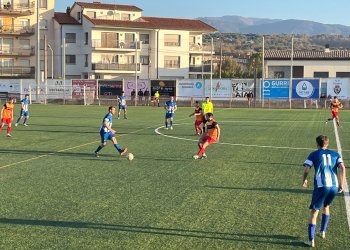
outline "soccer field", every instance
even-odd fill
[[[93,152],[100,143],[99,130],[103,117],[108,111],[108,107],[84,106],[31,105],[28,127],[20,126],[14,127],[11,138],[6,137],[6,131],[0,132],[0,249],[305,249],[302,242],[307,238],[307,228],[310,202],[313,184],[313,168],[309,179],[309,189],[302,189],[303,162],[311,151],[316,148],[315,137],[321,133],[330,136],[330,149],[336,149],[333,124],[324,122],[330,115],[330,110],[291,110],[215,109],[215,117],[220,125],[222,134],[220,143],[209,146],[207,151],[208,159],[196,160],[191,158],[198,150],[196,142],[199,138],[194,135],[193,118],[188,117],[194,109],[180,107],[176,113],[174,130],[163,130],[165,109],[153,107],[128,107],[128,120],[113,120],[113,128],[117,130],[117,138],[122,147],[127,147],[136,157],[131,162],[118,155],[111,142],[102,150],[100,158],[95,158]],[[350,249],[350,234],[343,193],[336,197],[331,209],[331,216],[326,239],[316,238],[316,249]],[[341,110],[340,117],[343,122],[339,132],[345,162],[348,171],[347,180],[350,184],[350,111]],[[14,113],[18,115],[19,105]]]

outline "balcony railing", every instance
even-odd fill
[[[97,63],[93,63],[92,66],[92,70],[100,70],[117,71],[128,71],[135,72],[136,66],[135,68],[135,64],[113,64]],[[140,71],[140,64],[137,64],[137,71]]]
[[[35,67],[29,67],[11,66],[0,66],[0,77],[7,77],[26,78],[34,78],[35,72]]]
[[[190,44],[190,46],[189,47],[191,52],[211,52],[211,46],[205,45],[204,46],[197,44]]]
[[[16,4],[11,4],[10,2],[4,3],[1,5],[0,6],[0,14],[3,15],[30,15],[34,13],[35,7],[35,1],[30,1],[32,2]]]
[[[0,34],[13,35],[33,35],[35,32],[34,28],[31,26],[23,26],[5,25],[0,25]]]
[[[201,72],[210,73],[211,71],[211,65],[190,65],[189,68],[189,72]]]
[[[0,56],[4,55],[7,56],[31,56],[35,54],[35,48],[34,46],[30,46],[27,48],[17,48],[5,46],[0,46]]]
[[[110,49],[136,49],[136,45],[138,50],[139,48],[140,50],[140,42],[127,42],[116,40],[107,40],[107,41],[99,39],[92,39],[92,46],[93,48]]]

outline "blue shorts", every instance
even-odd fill
[[[112,140],[113,136],[114,138],[115,136],[116,135],[111,132],[108,132],[100,131],[101,141],[101,143],[103,143],[107,141],[108,140]]]
[[[311,205],[310,204],[310,209],[315,210],[320,210],[322,207],[330,205],[338,192],[338,188],[336,187],[320,187],[322,188],[318,188],[313,191]]]
[[[169,119],[174,118],[174,113],[166,113],[165,118],[165,119]]]
[[[20,112],[20,116],[24,116],[28,117],[29,115],[29,111],[25,111],[21,110]]]
[[[126,110],[126,105],[119,105],[119,110]]]

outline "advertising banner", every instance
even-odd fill
[[[320,80],[318,79],[293,79],[292,84],[292,98],[295,99],[310,99],[310,98],[314,99],[319,98],[319,85]]]
[[[75,99],[82,99],[84,96],[84,85],[87,97],[92,98],[94,98],[96,93],[96,87],[97,83],[96,80],[86,79],[82,79],[78,80],[74,79],[73,81],[72,79],[72,97]]]
[[[261,86],[262,84],[261,88],[263,89],[262,94],[262,98],[267,99],[288,99],[289,97],[289,86],[290,80],[282,79],[272,79],[274,80],[265,79],[263,83],[260,80]]]
[[[20,92],[20,79],[3,79],[5,80],[0,80],[0,92],[4,92],[12,94],[19,94]]]
[[[253,93],[254,89],[254,79],[233,79],[232,82],[232,97],[246,97],[249,92]]]
[[[117,95],[121,95],[123,90],[123,81],[121,80],[98,80],[99,92],[99,96],[102,97],[111,97],[116,98]]]
[[[328,79],[327,82],[327,97],[332,97],[336,96],[341,99],[347,99],[349,96],[349,92],[348,94],[349,88],[348,89],[349,84],[349,81],[350,79],[346,78],[335,78],[333,79]]]
[[[125,96],[126,96],[130,98],[131,97],[131,93],[134,89],[136,92],[136,80],[134,79],[124,79],[124,88]],[[146,89],[149,90],[150,90],[150,84],[148,80],[144,80],[138,79],[137,84],[137,89],[139,92],[140,88],[144,93]]]
[[[48,79],[47,82],[47,99],[71,99],[72,97],[72,90],[71,81],[69,80],[65,80],[65,83],[63,83],[63,80],[57,79],[59,80],[52,79]],[[45,85],[44,88],[45,89]],[[45,94],[45,90],[44,91]]]
[[[151,80],[151,96],[154,96],[154,94],[157,90],[159,92],[160,96],[160,97],[164,97],[175,96],[176,94],[176,80]]]
[[[178,88],[177,99],[193,97],[196,98],[202,98],[204,95],[204,83],[202,80],[198,80],[194,79],[195,80],[189,79],[182,79],[178,81]]]
[[[212,94],[212,99],[221,99],[219,100],[225,99],[229,99],[231,98],[232,90],[232,83],[230,79],[212,79],[212,85],[210,81],[211,80],[206,79],[205,82],[205,95],[206,97],[210,97],[210,94]],[[212,92],[210,92],[210,91],[212,87]]]

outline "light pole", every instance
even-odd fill
[[[223,55],[222,50],[222,37],[220,34],[220,59],[219,72],[219,76],[220,80],[222,77],[221,73],[222,75],[222,55],[223,57],[222,53]]]
[[[211,65],[210,70],[211,68],[210,77],[210,99],[212,99],[212,85],[213,81],[212,83],[213,73],[213,37],[211,37],[211,62],[210,67]]]
[[[53,79],[53,50],[50,44],[47,45],[47,46],[51,53],[51,79]]]

